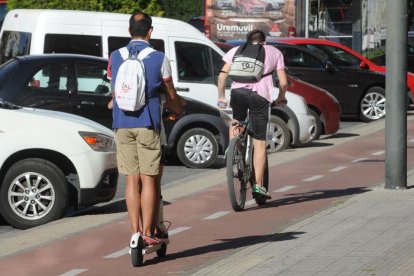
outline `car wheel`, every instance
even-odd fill
[[[319,115],[317,112],[311,109],[309,109],[309,113],[314,117],[315,121],[315,123],[312,129],[312,131],[311,135],[307,141],[304,143],[308,143],[312,141],[317,140],[319,139],[322,132],[323,125]]]
[[[15,164],[8,170],[6,174],[0,190],[0,211],[4,219],[14,227],[21,229],[26,229],[40,225],[61,218],[64,214],[68,205],[69,195],[67,183],[65,176],[59,168],[46,160],[33,158],[20,161]]]
[[[286,123],[280,118],[276,116],[272,115],[269,122],[267,134],[267,148],[270,153],[281,151],[285,149],[289,146],[291,138],[290,130],[289,129]]]
[[[204,168],[208,167],[213,164],[216,160],[218,155],[218,143],[214,135],[209,131],[203,128],[192,128],[184,133],[179,139],[177,146],[177,154],[181,162],[188,167],[193,168]]]
[[[369,122],[377,120],[385,117],[386,111],[386,105],[385,90],[380,87],[371,87],[367,92],[362,98],[360,104],[360,119],[365,122]]]

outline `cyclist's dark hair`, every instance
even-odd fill
[[[251,44],[254,42],[262,43],[266,41],[266,36],[264,32],[260,30],[256,29],[251,31],[246,35],[246,37],[247,43]]]
[[[133,14],[130,18],[129,25],[130,32],[132,37],[144,37],[148,32],[152,26],[152,20],[150,16],[146,13],[138,11]]]

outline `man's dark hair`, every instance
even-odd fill
[[[146,13],[138,11],[133,14],[130,18],[129,25],[130,32],[132,37],[144,37],[152,26],[152,20],[150,16]]]
[[[254,42],[262,43],[266,41],[266,36],[264,32],[260,30],[256,29],[251,31],[246,35],[247,43],[251,44]]]

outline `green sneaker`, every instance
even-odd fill
[[[271,195],[270,194],[263,186],[258,186],[260,185],[255,184],[252,189],[252,191],[253,197],[260,196],[258,197],[263,197],[267,199],[271,199]]]

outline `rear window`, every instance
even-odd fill
[[[102,49],[101,36],[81,35],[54,34],[46,34],[45,38],[44,53],[64,53],[81,54],[102,57]]]
[[[4,31],[1,38],[0,45],[0,64],[1,64],[12,58],[16,56],[28,55],[30,52],[31,33],[24,32],[10,31]]]

